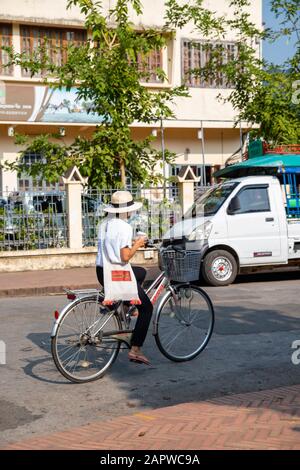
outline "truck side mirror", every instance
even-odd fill
[[[240,205],[240,201],[238,196],[234,196],[236,197],[233,197],[228,206],[227,210],[227,214],[232,215],[233,215],[240,210],[241,206]]]

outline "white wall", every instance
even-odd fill
[[[83,22],[84,18],[80,13],[79,7],[73,7],[66,11],[67,0],[1,0],[0,5],[0,18],[7,19],[13,19],[16,21],[21,18],[26,19],[30,22],[35,22],[38,18],[54,25],[64,21],[70,22],[73,20],[75,24],[79,22]],[[143,15],[141,16],[132,13],[132,19],[136,25],[140,24],[148,26],[154,26],[159,27],[164,25],[165,4],[164,0],[142,0],[143,6]],[[228,6],[231,0],[204,0],[203,6],[211,8],[214,11],[221,15],[228,14]],[[262,25],[262,0],[252,0],[249,11],[254,22],[258,25]],[[103,0],[103,4],[108,8],[112,7],[115,0]],[[190,27],[186,26],[182,32],[183,35],[190,32]],[[178,0],[182,2],[187,0]],[[195,37],[197,36],[197,32],[195,32]]]
[[[67,0],[1,0],[0,5],[0,18],[11,19],[17,21],[21,19],[30,22],[40,22],[40,20],[49,24],[60,24],[73,22],[74,24],[83,23],[84,17],[81,16],[79,8],[73,6],[71,10],[66,10]]]

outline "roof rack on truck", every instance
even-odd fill
[[[288,218],[300,218],[300,145],[282,145],[278,147],[271,148],[264,142],[260,140],[255,140],[250,143],[246,152],[240,162],[226,166],[214,174],[214,177],[221,178],[237,178],[245,176],[250,176],[269,175],[278,177],[282,187],[285,196],[286,206],[286,210]]]

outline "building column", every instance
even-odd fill
[[[12,42],[13,48],[15,53],[21,53],[21,46],[20,29],[20,25],[15,23],[13,23],[12,28],[12,34],[13,32],[12,38]],[[20,78],[22,77],[21,68],[19,65],[14,65],[14,78]]]
[[[0,190],[5,193],[8,192],[16,191],[18,188],[18,181],[17,172],[13,170],[9,170],[1,169],[1,177],[0,182],[1,180],[1,185]],[[0,157],[1,164],[7,161],[11,163],[16,161],[18,157],[18,153],[13,153],[3,152],[2,157],[3,158]]]

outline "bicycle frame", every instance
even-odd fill
[[[168,279],[162,271],[159,275],[146,290],[146,293],[149,297],[153,305],[156,303],[162,291],[168,288],[171,292],[176,304],[178,301],[173,288]],[[91,324],[87,330],[92,331],[94,327],[98,324],[98,325],[93,333],[94,338],[95,337],[115,313],[115,311],[121,306],[122,308],[122,301],[120,301],[116,304],[116,308],[105,318],[103,322],[99,325],[99,317],[92,325]],[[118,334],[131,332],[134,330],[127,329],[129,328],[125,329],[109,332],[105,335]],[[86,292],[91,295],[97,295],[97,301],[100,296],[101,292],[98,290],[92,290],[92,289]],[[60,322],[58,317],[52,331],[51,336],[55,336],[57,328]],[[122,309],[119,315],[125,327],[126,327],[126,318]],[[85,290],[77,292],[81,294],[81,298],[85,296]],[[64,308],[59,317],[63,316]],[[73,291],[66,290],[67,293],[72,293]],[[154,330],[155,328],[155,316],[153,320],[154,324]],[[154,291],[152,295],[148,295],[152,292],[150,291]],[[79,300],[77,298],[75,302]]]
[[[156,289],[152,296],[151,295],[150,299],[153,305],[155,304],[161,292],[165,289],[169,282],[165,276],[163,271],[160,274],[153,282],[146,291],[146,293],[148,296],[152,290]]]
[[[176,302],[177,300],[173,290],[163,271],[153,282],[146,291],[147,296],[154,290],[153,295],[149,298],[154,306],[161,293],[167,286],[170,289]],[[116,309],[111,313],[104,323],[103,322],[93,335],[96,336],[109,320],[118,308],[123,305],[121,301],[116,304],[117,305]],[[106,335],[107,336],[114,334],[119,334],[131,332],[134,330],[128,329],[123,329],[116,332],[107,332]],[[123,309],[120,314],[122,322],[126,325],[126,320]],[[91,328],[98,322],[96,322],[89,328]]]

